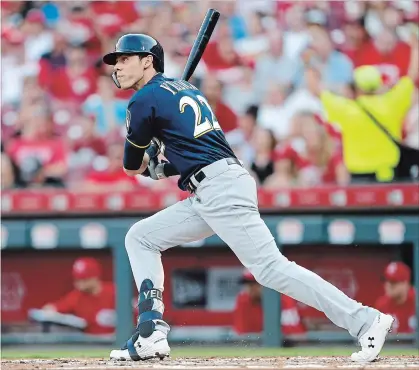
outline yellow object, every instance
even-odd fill
[[[367,115],[356,101],[339,96],[327,91],[321,93],[321,98],[328,120],[340,126],[342,133],[344,161],[350,173],[355,174],[364,174],[375,173],[380,181],[392,180],[393,174],[392,169],[398,165],[400,154],[398,148]],[[357,99],[397,140],[401,140],[403,123],[404,118],[410,107],[414,89],[413,81],[408,77],[403,77],[393,88],[384,94],[359,96]]]
[[[380,71],[375,67],[370,65],[366,65],[356,68],[354,71],[354,78],[355,84],[358,88],[364,92],[369,93],[373,92],[377,90],[381,87],[383,83],[382,78]]]

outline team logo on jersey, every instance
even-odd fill
[[[131,114],[128,108],[126,111],[126,125],[127,131],[129,130],[131,118]]]

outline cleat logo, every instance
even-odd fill
[[[374,337],[368,337],[369,342],[370,340],[370,345],[369,343],[368,348],[373,348],[375,347],[373,343],[374,339]]]

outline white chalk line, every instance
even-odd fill
[[[285,369],[329,369],[352,370],[357,369],[361,370],[372,369],[419,369],[419,364],[366,364],[368,365],[360,364],[351,364],[343,365],[331,364],[329,365],[313,364],[285,365],[281,367],[265,365],[219,365],[215,366],[211,365],[207,366],[163,365],[159,365],[154,365],[126,366],[105,365],[89,366],[80,366],[76,367],[70,366],[63,366],[51,368],[47,368],[50,370],[62,370],[66,369],[71,370],[97,370],[102,369],[106,370],[113,369],[123,370],[136,368],[137,369],[149,369],[172,370],[182,369],[183,370],[209,370],[232,369],[262,369],[266,370]]]

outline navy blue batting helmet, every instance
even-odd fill
[[[107,54],[103,58],[103,63],[110,65],[115,65],[118,55],[152,55],[155,61],[154,66],[157,72],[164,72],[164,52],[160,43],[152,37],[144,34],[128,34],[121,37],[116,44],[115,51]]]

